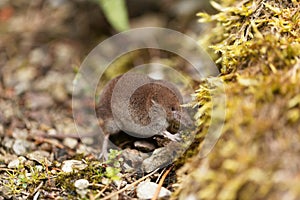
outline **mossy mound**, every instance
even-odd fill
[[[271,71],[275,73],[280,69],[292,67],[297,63],[300,55],[300,22],[299,1],[294,0],[290,1],[262,1],[258,0],[250,1],[250,0],[232,3],[228,0],[223,0],[222,4],[212,3],[213,6],[220,10],[218,14],[211,16],[205,13],[199,13],[200,18],[199,22],[216,22],[217,24],[201,42],[210,47],[218,56],[216,62],[220,64],[222,73],[227,73],[234,72],[240,69],[251,67],[256,68],[252,71],[258,70],[263,72],[267,72]],[[226,3],[230,5],[225,7]]]
[[[226,118],[221,138],[210,154],[205,159],[200,159],[198,155],[193,156],[178,172],[179,181],[181,184],[173,198],[186,199],[294,199],[300,199],[300,180],[299,176],[300,168],[300,82],[300,5],[298,1],[251,1],[233,2],[228,0],[220,4],[212,3],[221,11],[217,14],[212,16],[201,13],[201,21],[209,21],[216,22],[216,26],[202,42],[209,45],[210,49],[216,51],[214,57],[219,65],[221,72],[220,78],[224,81],[226,89]],[[203,108],[198,118],[202,133],[206,131],[210,123],[209,112],[209,106],[203,114]],[[200,88],[196,96],[202,106],[210,105],[209,98],[201,95],[208,90]]]

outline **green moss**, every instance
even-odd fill
[[[3,185],[5,186],[8,194],[14,195],[18,195],[22,193],[25,190],[30,193],[32,193],[38,185],[46,179],[49,175],[49,174],[46,170],[45,166],[35,167],[37,166],[31,166],[19,165],[18,169],[16,170],[7,170],[3,176],[5,180]]]
[[[289,70],[282,70],[272,76],[256,75],[253,83],[245,81],[252,78],[251,75],[237,74],[229,79],[226,86],[227,98],[226,120],[223,131],[223,136],[214,149],[205,160],[200,160],[196,156],[192,157],[193,161],[186,164],[179,173],[179,176],[183,176],[183,172],[189,174],[188,177],[182,177],[183,185],[188,185],[192,183],[197,189],[183,187],[180,192],[182,196],[192,193],[197,195],[202,199],[247,199],[250,195],[252,199],[266,199],[270,198],[281,199],[281,195],[288,194],[300,198],[300,190],[293,189],[295,184],[300,186],[300,183],[297,177],[299,162],[299,149],[297,144],[300,140],[300,117],[299,119],[300,103],[299,98],[300,88],[298,82],[292,82],[290,75]],[[300,70],[293,77],[300,78]]]
[[[71,173],[67,173],[59,170],[54,166],[60,166],[61,164],[56,161],[50,166],[45,165],[38,167],[20,165],[17,170],[12,170],[6,171],[3,177],[6,179],[3,182],[8,195],[9,194],[15,196],[23,195],[22,194],[25,190],[28,194],[32,194],[39,185],[43,182],[42,189],[50,192],[55,187],[60,193],[62,197],[66,197],[69,199],[78,199],[79,197],[77,193],[74,185],[75,181],[80,179],[84,179],[88,180],[91,186],[95,185],[102,184],[104,178],[108,184],[114,180],[120,180],[119,174],[121,170],[121,161],[118,157],[120,153],[117,151],[113,151],[109,153],[109,158],[104,164],[97,160],[90,160],[85,158],[80,155],[75,156],[79,157],[83,160],[84,158],[87,165],[86,169],[79,170],[75,170]],[[94,193],[99,187],[91,187],[90,194]]]
[[[120,157],[121,153],[121,151],[110,149],[110,150],[109,154],[108,159],[105,163],[108,165],[105,169],[105,176],[110,179],[113,180],[120,180],[119,174],[121,171],[121,167],[123,160],[124,159]]]
[[[240,2],[224,0],[219,4],[212,4],[221,11],[217,14],[212,16],[203,13],[199,14],[202,21],[215,23],[215,27],[201,42],[214,51],[213,57],[222,71],[220,77],[225,83],[227,100],[226,105],[226,118],[221,138],[211,153],[206,158],[202,159],[195,153],[178,172],[178,180],[182,186],[175,192],[174,199],[185,199],[189,196],[202,199],[284,199],[287,195],[292,199],[300,199],[299,165],[300,115],[300,33],[299,2],[293,1],[244,1]],[[208,94],[212,87],[204,81],[196,92],[196,104],[200,107],[196,116],[198,128],[202,135],[206,133],[210,123],[211,100]],[[193,185],[193,187],[184,187],[187,185]]]
[[[71,173],[60,172],[57,177],[56,180],[56,186],[65,190],[69,193],[72,193],[76,194],[74,184],[76,180],[80,179],[84,179],[88,180],[91,184],[95,183],[96,184],[100,183],[105,176],[104,175],[105,171],[105,167],[98,161],[89,161],[86,168],[82,170],[77,170]]]
[[[272,1],[244,1],[235,3],[232,1],[223,1],[223,4],[212,3],[212,5],[221,12],[211,16],[205,13],[198,13],[201,22],[212,22],[216,23],[216,27],[202,40],[202,44],[207,45],[217,54],[216,61],[219,65],[222,73],[226,74],[241,69],[254,66],[264,73],[275,72],[279,69],[286,68],[292,68],[296,63],[300,55],[300,23],[299,2],[294,1],[290,2]]]

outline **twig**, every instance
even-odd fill
[[[159,168],[155,170],[151,173],[147,175],[132,183],[123,188],[122,189],[110,194],[111,195],[105,196],[107,197],[102,198],[102,200],[106,200],[112,198],[114,196],[123,192],[129,188],[134,186],[140,182],[151,176],[159,170]]]
[[[93,197],[93,199],[95,199],[99,198],[102,194],[109,186],[110,185],[106,185],[102,190]]]
[[[34,137],[50,138],[54,138],[60,140],[67,138],[81,139],[82,138],[88,137],[92,137],[96,135],[96,133],[88,133],[84,135],[80,135],[75,133],[71,133],[67,134],[62,133],[51,135],[50,135],[46,133],[37,133],[39,134],[34,134],[33,138]]]
[[[33,200],[38,200],[40,193],[40,191],[39,191],[34,195]]]
[[[53,145],[61,149],[65,148],[64,147],[63,145],[58,143],[59,142],[53,141],[52,140],[47,138],[33,137],[34,140],[39,143],[48,143]]]
[[[157,184],[161,178],[164,173],[165,173],[166,169],[165,167],[163,170],[159,175],[155,183]]]
[[[91,184],[88,186],[95,187],[102,187],[106,185],[102,184]]]
[[[154,195],[151,200],[157,200],[161,189],[164,181],[168,174],[169,174],[173,167],[173,166],[174,165],[170,166],[168,170],[166,170],[159,182],[158,186]]]
[[[11,169],[7,168],[0,168],[0,171],[8,171],[15,172],[16,170]]]
[[[43,181],[41,181],[41,182],[38,186],[38,187],[34,189],[34,190],[30,195],[30,197],[34,196],[34,194],[38,192],[38,191],[43,185]]]

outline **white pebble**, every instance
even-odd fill
[[[82,170],[86,168],[88,166],[81,161],[77,160],[67,160],[63,162],[62,167],[63,168],[61,168],[63,172],[69,173],[74,171],[75,170]]]
[[[150,199],[154,196],[158,186],[159,185],[153,182],[143,181],[137,187],[137,195],[139,199]],[[171,192],[165,188],[163,187],[162,187],[159,194],[159,198],[160,198],[172,195],[171,194]]]
[[[89,184],[88,180],[84,179],[78,179],[80,180],[76,180],[74,184],[75,187],[79,189],[86,189],[89,185]]]

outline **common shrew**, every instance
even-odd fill
[[[177,133],[181,125],[186,125],[182,112],[184,112],[181,106],[183,102],[180,92],[174,85],[167,81],[153,79],[144,74],[134,73],[126,73],[125,75],[121,75],[109,81],[100,94],[99,103],[96,108],[96,113],[105,136],[102,148],[102,155],[107,158],[107,151],[108,139],[110,135],[123,131],[137,138],[148,138],[155,135],[162,135],[173,141],[180,141],[180,138]]]

